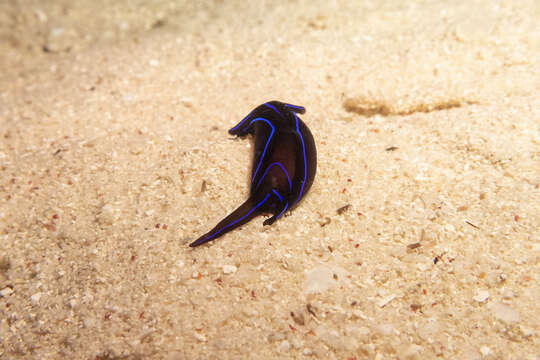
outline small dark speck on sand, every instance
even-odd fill
[[[347,211],[351,206],[351,204],[347,204],[347,205],[341,207],[337,209],[337,214],[340,215]]]

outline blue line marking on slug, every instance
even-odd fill
[[[241,126],[242,126],[242,125],[252,114],[256,109],[255,109],[251,111],[247,116],[242,119],[242,121],[235,126],[228,131],[234,131]]]
[[[283,170],[287,177],[289,184],[289,191],[292,191],[292,182],[288,173],[281,163],[277,162],[270,164],[256,186],[257,189],[259,185],[260,185],[267,173],[270,169],[272,166],[277,165]]]
[[[279,198],[282,203],[283,201],[283,197],[274,189],[272,189],[272,192]]]
[[[266,196],[261,202],[254,207],[247,213],[243,216],[237,220],[233,222],[228,224],[214,233],[205,238],[204,242],[208,241],[208,239],[211,239],[219,234],[226,229],[241,221],[248,216],[265,202],[271,194],[270,193],[266,195]]]
[[[300,137],[302,144],[303,151],[304,165],[304,179],[303,177],[300,193],[298,197],[295,201],[293,205],[297,203],[302,197],[303,192],[306,179],[307,179],[307,163],[305,145],[303,137],[301,132],[299,128],[299,120],[296,114],[294,113],[292,114],[295,116],[296,122],[296,130]]]
[[[265,107],[266,106],[272,109],[276,112],[278,113],[281,118],[284,118],[280,111],[279,111],[273,106],[267,103],[265,103]]]
[[[297,109],[301,112],[305,112],[305,108],[302,106],[298,106],[290,104],[284,104],[288,107],[292,108]]]
[[[284,209],[276,216],[276,220],[280,218],[285,211],[287,210],[288,206],[288,202],[287,202]]]
[[[258,121],[263,121],[270,125],[271,127],[271,133],[267,141],[258,165],[252,177],[251,182],[253,182],[255,177],[258,172],[267,151],[268,146],[270,142],[275,131],[275,128],[273,124],[268,120],[260,117],[255,119],[250,122],[250,125]]]

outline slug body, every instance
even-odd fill
[[[189,245],[195,247],[215,239],[236,228],[246,223],[256,216],[263,214],[272,214],[272,216],[264,221],[262,225],[271,225],[287,211],[295,206],[308,192],[313,182],[316,172],[316,149],[313,137],[309,129],[297,115],[306,112],[304,107],[284,103],[276,101],[271,101],[257,107],[239,123],[229,130],[229,134],[243,137],[250,134],[255,136],[253,164],[251,176],[250,197],[234,211],[217,224],[213,229]]]

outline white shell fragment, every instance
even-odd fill
[[[331,269],[327,267],[321,266],[313,269],[309,271],[306,275],[306,279],[304,288],[306,293],[317,293],[324,292],[335,286],[336,282],[333,278],[333,274]]]
[[[475,296],[473,296],[473,300],[477,301],[478,302],[484,302],[488,300],[490,296],[489,292],[485,290],[479,290]]]
[[[224,275],[225,274],[231,274],[236,272],[237,271],[237,267],[233,265],[225,265],[222,267]]]

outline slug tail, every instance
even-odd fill
[[[270,194],[268,194],[263,200],[258,203],[251,197],[230,214],[222,220],[210,231],[189,245],[191,247],[196,247],[205,243],[213,240],[227,233],[248,222],[262,212],[263,206]]]

